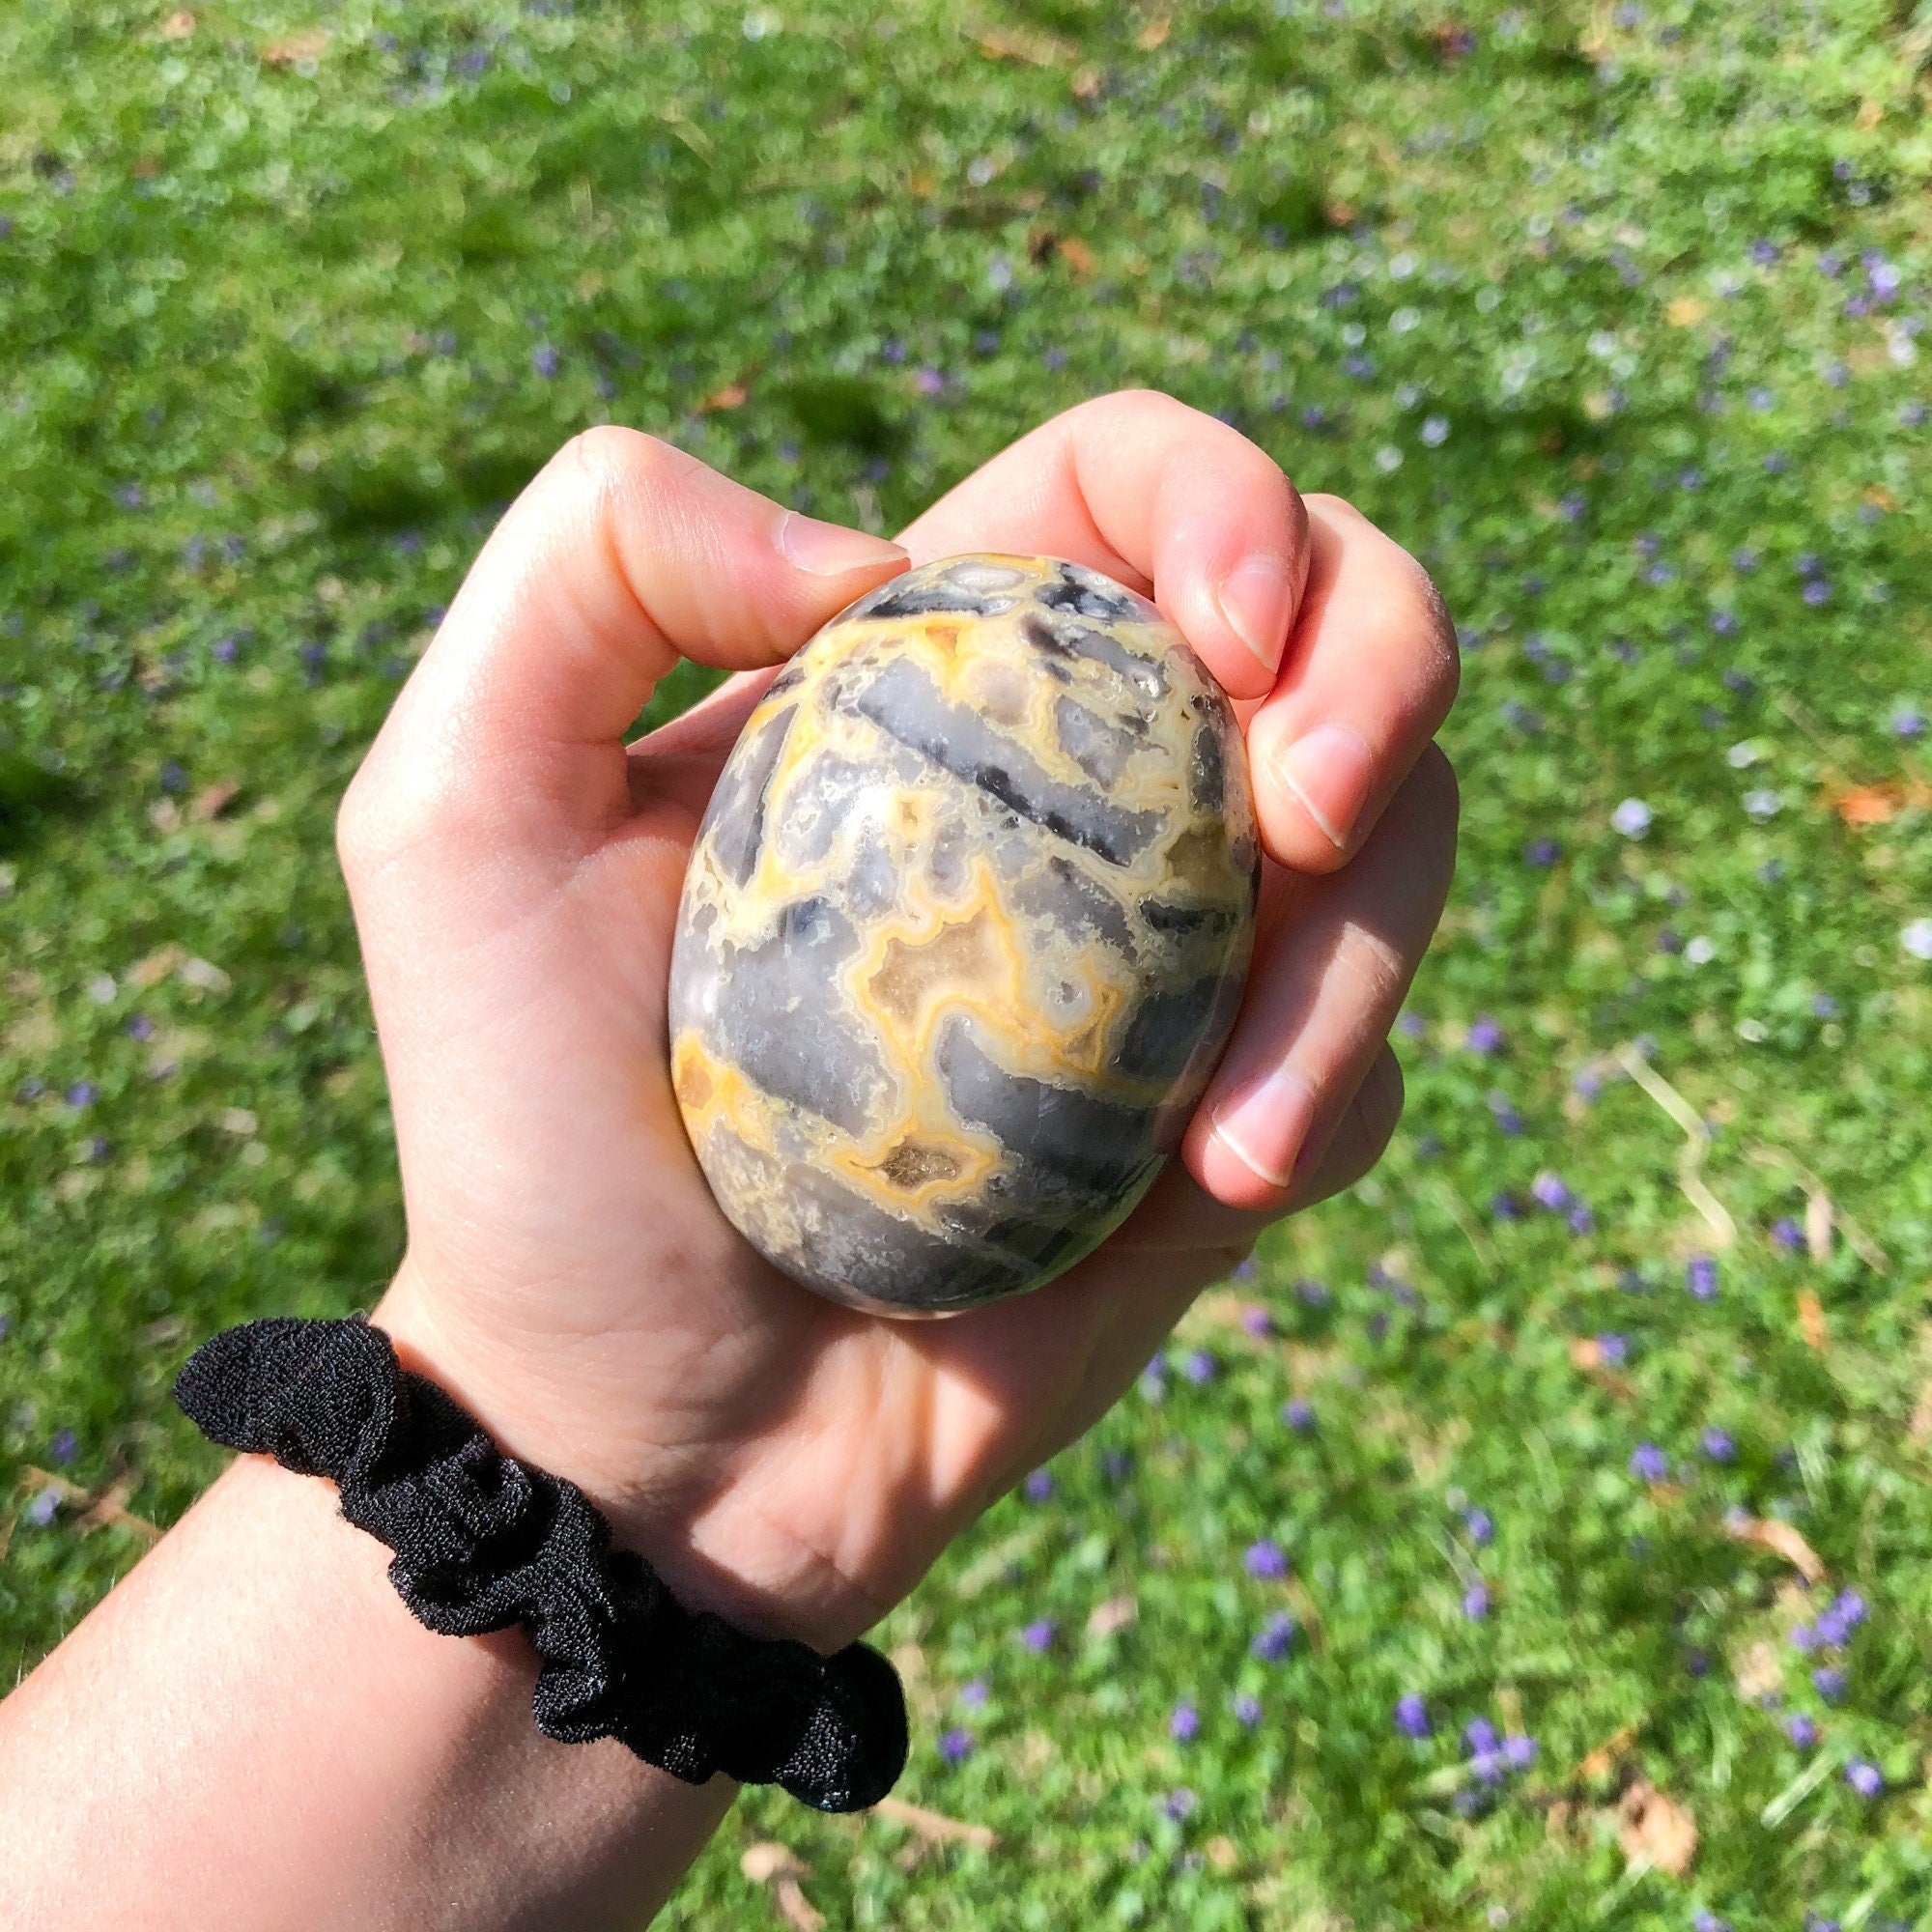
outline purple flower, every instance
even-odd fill
[[[1541,867],[1547,867],[1555,864],[1562,856],[1562,847],[1556,840],[1545,838],[1532,840],[1524,847],[1523,856],[1528,864]]]
[[[1812,579],[1804,585],[1801,595],[1805,604],[1814,608],[1822,605],[1829,600],[1832,593],[1830,584],[1824,579]]]
[[[1111,1484],[1118,1487],[1126,1481],[1132,1471],[1132,1457],[1128,1451],[1113,1448],[1101,1451],[1098,1461],[1100,1471],[1104,1479]]]
[[[1700,1437],[1700,1444],[1705,1456],[1714,1463],[1726,1463],[1733,1460],[1735,1453],[1735,1445],[1732,1436],[1724,1430],[1711,1426],[1703,1431]]]
[[[935,398],[945,392],[946,379],[941,371],[928,365],[917,370],[914,380],[916,386],[923,395]]]
[[[1463,1595],[1463,1607],[1465,1617],[1471,1621],[1483,1621],[1487,1616],[1491,1606],[1491,1595],[1487,1585],[1479,1580],[1467,1586]]]
[[[1505,1766],[1499,1750],[1486,1750],[1474,1754],[1469,1761],[1469,1768],[1473,1776],[1481,1782],[1492,1785],[1500,1784],[1505,1776]]]
[[[1668,1472],[1668,1462],[1662,1451],[1654,1444],[1642,1443],[1632,1454],[1629,1463],[1631,1473],[1649,1483],[1661,1482]]]
[[[1463,1741],[1466,1751],[1471,1755],[1497,1749],[1500,1744],[1500,1737],[1492,1723],[1486,1717],[1478,1716],[1467,1721],[1463,1732]]]
[[[1281,1411],[1281,1417],[1284,1422],[1298,1433],[1310,1433],[1315,1425],[1315,1415],[1312,1406],[1305,1399],[1295,1398],[1285,1404]]]
[[[1054,1643],[1057,1634],[1057,1624],[1052,1618],[1039,1618],[1026,1625],[1020,1632],[1020,1639],[1027,1649],[1037,1655],[1045,1653]]]
[[[1161,1357],[1156,1356],[1148,1363],[1139,1379],[1139,1385],[1142,1395],[1150,1401],[1159,1401],[1166,1393],[1166,1366]]]
[[[1463,1513],[1463,1519],[1465,1531],[1473,1542],[1480,1547],[1486,1547],[1493,1540],[1494,1530],[1493,1519],[1488,1511],[1480,1507],[1469,1507]]]
[[[1593,1210],[1585,1204],[1579,1202],[1572,1205],[1567,1217],[1568,1226],[1573,1234],[1580,1236],[1592,1233],[1596,1224]]]
[[[1041,1504],[1052,1496],[1055,1487],[1054,1478],[1048,1470],[1041,1468],[1031,1472],[1026,1479],[1023,1488],[1027,1500]]]
[[[988,1700],[989,1689],[984,1679],[977,1678],[968,1682],[960,1690],[958,1700],[962,1707],[971,1710],[982,1708]]]
[[[1811,1674],[1811,1681],[1818,1693],[1826,1702],[1834,1704],[1842,1700],[1849,1689],[1849,1675],[1841,1666],[1828,1664],[1817,1667]]]
[[[1234,1698],[1231,1706],[1232,1712],[1237,1722],[1246,1728],[1252,1728],[1259,1723],[1263,1715],[1263,1708],[1259,1699],[1249,1693],[1240,1693]]]
[[[1630,1345],[1627,1337],[1617,1332],[1604,1332],[1594,1338],[1600,1361],[1605,1365],[1613,1366],[1622,1365],[1628,1358]]]
[[[1707,1255],[1692,1256],[1687,1266],[1687,1284],[1691,1296],[1706,1303],[1716,1298],[1718,1291],[1718,1268],[1715,1260]]]
[[[1504,1739],[1502,1747],[1503,1755],[1511,1768],[1519,1771],[1527,1770],[1536,1760],[1539,1748],[1536,1739],[1526,1734],[1511,1734]]]
[[[1297,1627],[1294,1618],[1284,1611],[1271,1617],[1250,1642],[1250,1655],[1263,1662],[1274,1662],[1282,1661],[1292,1648]]]
[[[1796,1220],[1786,1216],[1776,1221],[1771,1230],[1771,1236],[1775,1244],[1788,1252],[1797,1252],[1804,1246],[1805,1240],[1804,1230]]]
[[[1868,1614],[1868,1608],[1861,1594],[1854,1589],[1841,1593],[1816,1619],[1815,1629],[1818,1638],[1828,1645],[1842,1646],[1850,1640],[1853,1633]]]
[[[1230,1280],[1246,1282],[1255,1278],[1259,1270],[1259,1264],[1254,1255],[1250,1252],[1238,1262],[1230,1272]],[[1250,1315],[1259,1312],[1265,1315],[1265,1311],[1249,1310]]]
[[[1705,1909],[1700,1908],[1692,1915],[1692,1932],[1733,1932],[1730,1922]]]
[[[65,1097],[69,1107],[77,1111],[86,1109],[99,1098],[99,1089],[93,1082],[82,1080],[71,1085],[68,1090]]]
[[[1162,1802],[1161,1808],[1166,1817],[1177,1823],[1182,1822],[1191,1815],[1197,1804],[1196,1794],[1189,1788],[1178,1787],[1166,1795]]]
[[[1420,1038],[1427,1033],[1428,1022],[1425,1017],[1412,1009],[1406,1009],[1398,1015],[1396,1027],[1406,1037]]]
[[[40,1491],[26,1506],[24,1515],[27,1521],[37,1527],[45,1527],[53,1520],[59,1504],[59,1492],[50,1486]]]
[[[1468,1027],[1465,1042],[1469,1051],[1482,1055],[1492,1055],[1501,1051],[1505,1043],[1505,1035],[1498,1022],[1492,1016],[1481,1015]]]
[[[533,347],[530,355],[531,368],[539,377],[548,380],[556,377],[560,364],[560,354],[554,346],[546,341]]]
[[[1818,1728],[1814,1720],[1804,1713],[1794,1713],[1786,1720],[1784,1728],[1792,1744],[1801,1750],[1808,1750],[1815,1746],[1818,1736]]]
[[[1508,1095],[1498,1091],[1493,1091],[1487,1095],[1486,1102],[1500,1131],[1509,1137],[1520,1137],[1526,1130],[1524,1120]]]
[[[1211,1352],[1205,1349],[1196,1349],[1187,1352],[1182,1358],[1180,1366],[1182,1375],[1188,1381],[1197,1385],[1204,1384],[1212,1379],[1216,1372],[1217,1364]]]
[[[1290,1567],[1285,1552],[1273,1539],[1263,1539],[1249,1546],[1244,1556],[1244,1566],[1250,1576],[1262,1579],[1274,1580],[1287,1577]]]
[[[76,1453],[76,1438],[74,1431],[70,1428],[63,1428],[54,1435],[49,1445],[50,1460],[57,1465],[64,1466],[71,1463]]]
[[[1424,1740],[1432,1735],[1433,1727],[1424,1698],[1419,1693],[1409,1692],[1399,1698],[1394,1708],[1393,1718],[1396,1728],[1406,1736],[1413,1740]]]
[[[1183,1743],[1192,1741],[1198,1734],[1200,1727],[1199,1712],[1195,1704],[1187,1699],[1177,1704],[1171,1716],[1169,1725],[1170,1734],[1176,1741]]]
[[[1268,1309],[1256,1305],[1244,1309],[1241,1318],[1241,1324],[1245,1333],[1258,1340],[1269,1338],[1275,1331],[1273,1317]]]
[[[1310,1279],[1301,1279],[1295,1285],[1295,1293],[1305,1305],[1318,1310],[1329,1306],[1331,1298],[1330,1293],[1323,1284]]]
[[[1572,1199],[1569,1189],[1558,1176],[1547,1170],[1537,1174],[1531,1184],[1531,1196],[1544,1208],[1553,1210],[1562,1209],[1570,1206]]]
[[[938,1747],[941,1757],[949,1765],[957,1764],[970,1754],[975,1746],[974,1734],[967,1728],[954,1726],[945,1730],[940,1737]]]
[[[1891,713],[1888,725],[1894,735],[1907,740],[1917,739],[1926,731],[1926,721],[1922,713],[1910,704],[1900,706]]]
[[[1844,1771],[1844,1781],[1861,1797],[1870,1800],[1882,1795],[1886,1783],[1878,1766],[1866,1759],[1855,1757],[1848,1761]]]

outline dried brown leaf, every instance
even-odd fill
[[[1092,274],[1097,266],[1093,250],[1080,238],[1065,237],[1058,242],[1059,254],[1075,275],[1083,278]]]
[[[241,794],[242,788],[239,781],[225,780],[210,785],[196,797],[190,809],[190,817],[199,822],[211,822],[228,810]]]
[[[1767,1638],[1761,1638],[1748,1645],[1733,1661],[1734,1681],[1741,1695],[1753,1701],[1766,1694],[1781,1690],[1783,1679],[1782,1655],[1777,1644]]]
[[[194,33],[196,23],[194,14],[184,9],[171,14],[160,23],[159,32],[162,38],[171,41],[184,41]]]
[[[1694,326],[1707,312],[1707,303],[1695,296],[1685,295],[1674,298],[1666,305],[1666,318],[1673,326],[1684,327]]]
[[[725,384],[700,400],[696,407],[696,412],[700,414],[735,410],[743,405],[748,398],[750,391],[746,382],[740,381]]]
[[[1586,1754],[1577,1767],[1576,1776],[1579,1781],[1590,1782],[1601,1778],[1607,1775],[1636,1738],[1636,1726],[1627,1723]]]
[[[330,30],[317,26],[277,38],[264,43],[260,49],[260,57],[265,63],[276,65],[297,65],[317,59],[327,47],[331,38]]]
[[[1689,1807],[1656,1789],[1649,1781],[1640,1779],[1626,1791],[1618,1806],[1620,1843],[1628,1861],[1662,1870],[1673,1877],[1682,1877],[1695,1858],[1698,1834]]]
[[[1821,1302],[1814,1291],[1807,1289],[1800,1291],[1797,1301],[1801,1331],[1805,1342],[1815,1351],[1824,1352],[1829,1345],[1829,1333]]]
[[[1154,17],[1135,36],[1135,44],[1140,50],[1152,52],[1165,43],[1171,31],[1171,18],[1163,14]]]
[[[903,1825],[930,1841],[938,1843],[956,1842],[969,1844],[982,1851],[990,1852],[996,1849],[999,1841],[995,1833],[985,1825],[953,1819],[888,1795],[872,1806],[874,1814]]]
[[[1086,1633],[1089,1638],[1097,1639],[1109,1636],[1133,1623],[1138,1615],[1137,1599],[1130,1593],[1111,1598],[1095,1605],[1087,1622]]]
[[[1826,1566],[1801,1533],[1790,1524],[1778,1519],[1732,1518],[1727,1526],[1730,1534],[1737,1540],[1752,1543],[1771,1550],[1791,1564],[1810,1584],[1822,1580]]]

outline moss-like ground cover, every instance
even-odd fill
[[[1431,564],[1463,630],[1464,869],[1402,1033],[1409,1115],[1378,1177],[1266,1243],[1255,1273],[1208,1298],[1122,1409],[972,1534],[890,1626],[921,1719],[905,1798],[999,1834],[995,1850],[749,1802],[691,1880],[672,1923],[778,1922],[739,1854],[781,1837],[832,1922],[865,1926],[1667,1927],[1924,1924],[1932,1908],[1932,1340],[1922,1297],[1932,1256],[1932,854],[1927,658],[1927,13],[1880,0],[1161,5],[697,4],[50,4],[0,14],[0,1626],[14,1668],[45,1649],[139,1552],[137,1529],[82,1516],[101,1491],[165,1523],[217,1466],[164,1398],[187,1342],[250,1313],[365,1306],[400,1240],[390,1129],[331,839],[332,804],[495,511],[565,435],[601,418],[646,427],[800,507],[887,528],[1043,413],[1122,384],[1153,384],[1239,423],[1305,484],[1350,494]]]

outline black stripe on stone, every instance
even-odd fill
[[[764,837],[766,794],[797,708],[789,704],[763,723],[753,741],[727,761],[707,810],[707,828],[717,864],[735,884],[745,886],[753,871]]]
[[[1094,793],[1054,781],[1024,749],[999,734],[982,715],[946,698],[930,678],[910,660],[901,657],[887,664],[850,701],[854,709],[895,741],[914,750],[1026,819],[1117,866],[1126,866],[1147,847],[1161,827],[1159,813],[1122,810]]]

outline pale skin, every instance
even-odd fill
[[[1298,495],[1272,461],[1234,431],[1163,396],[1134,391],[1083,404],[998,455],[889,544],[791,514],[652,439],[610,428],[575,440],[535,479],[492,536],[347,794],[338,825],[394,1106],[408,1217],[408,1252],[374,1319],[511,1452],[577,1481],[689,1604],[830,1650],[870,1628],[987,1504],[1109,1407],[1202,1286],[1223,1277],[1269,1222],[1352,1183],[1378,1158],[1402,1106],[1387,1033],[1438,916],[1454,861],[1455,781],[1432,740],[1454,696],[1455,641],[1420,567],[1343,501]],[[1180,1149],[1144,1205],[1095,1255],[1036,1295],[936,1323],[879,1321],[815,1298],[768,1266],[723,1221],[685,1142],[666,1068],[666,974],[684,860],[722,761],[773,668],[856,595],[914,561],[980,549],[1077,559],[1152,595],[1238,703],[1267,856],[1257,958],[1238,1028]],[[728,1780],[686,1787],[615,1745],[554,1745],[530,1721],[534,1662],[519,1633],[451,1640],[417,1627],[383,1577],[387,1551],[338,1519],[328,1485],[244,1456],[0,1708],[0,1922],[14,1931],[445,1932],[639,1926],[668,1895],[733,1798]],[[709,700],[633,746],[625,729],[679,655],[738,673]]]

